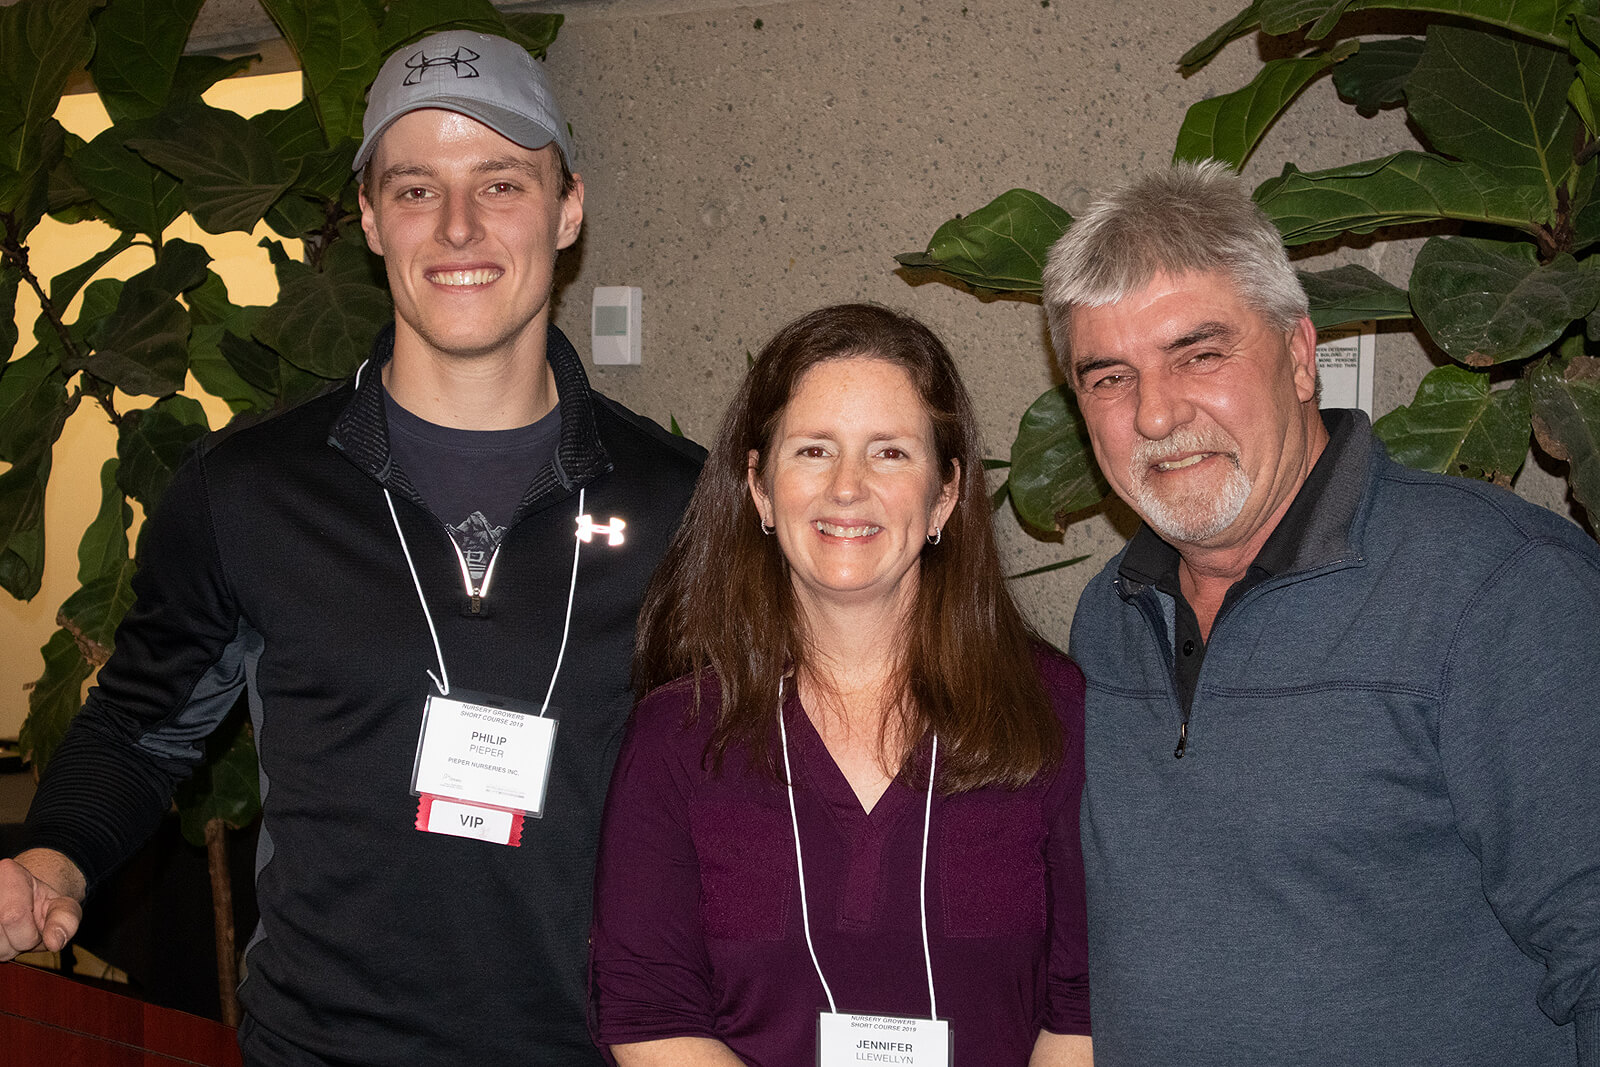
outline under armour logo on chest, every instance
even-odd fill
[[[479,78],[479,72],[471,63],[481,58],[480,54],[467,47],[459,47],[450,55],[430,58],[421,50],[407,59],[406,66],[410,72],[402,83],[407,86],[419,83],[426,71],[433,68],[448,67],[452,68],[458,78]]]
[[[603,525],[595,523],[591,515],[584,514],[577,517],[577,538],[584,543],[592,543],[596,534],[607,534],[606,543],[611,546],[618,546],[624,543],[624,535],[625,521],[613,516],[608,523]]]

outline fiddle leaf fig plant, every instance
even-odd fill
[[[184,54],[202,0],[22,0],[0,9],[0,460],[0,589],[23,601],[39,593],[45,558],[45,497],[56,443],[69,416],[87,404],[117,428],[116,452],[102,467],[100,510],[80,539],[78,589],[59,607],[58,630],[43,648],[44,673],[32,687],[21,745],[37,770],[48,762],[79,705],[82,683],[113,651],[115,627],[131,603],[138,544],[130,544],[131,500],[152,514],[187,449],[211,428],[195,387],[252,416],[287,406],[352,373],[392,310],[381,267],[362,241],[351,163],[359,143],[365,90],[389,50],[442,28],[478,29],[510,37],[541,58],[560,28],[560,15],[501,14],[486,0],[262,0],[300,64],[305,90],[301,103],[248,118],[206,104],[203,92],[258,60]],[[201,845],[206,818],[243,826],[259,809],[251,732],[237,721],[219,733],[205,767],[178,797],[186,836]],[[252,232],[259,223],[305,250],[301,259],[272,237],[260,242],[280,281],[278,299],[268,306],[236,303],[201,245],[165,235],[185,212],[207,233]],[[69,225],[96,219],[114,232],[106,247],[51,279],[37,276],[31,255],[37,227],[46,214]],[[69,79],[85,71],[113,125],[85,143],[53,118]],[[40,311],[26,334],[15,323],[21,292],[35,296]],[[139,268],[124,280],[101,276],[113,262]]]
[[[1531,445],[1564,464],[1572,498],[1593,521],[1600,513],[1600,197],[1596,188],[1600,141],[1600,8],[1595,0],[1256,0],[1180,58],[1180,71],[1197,71],[1233,40],[1256,32],[1305,46],[1295,55],[1265,62],[1249,85],[1191,106],[1176,137],[1175,160],[1217,158],[1241,168],[1278,117],[1316,80],[1330,75],[1340,96],[1364,116],[1401,106],[1420,142],[1417,149],[1309,173],[1287,162],[1279,175],[1258,185],[1253,196],[1292,247],[1370,234],[1384,240],[1421,223],[1435,228],[1417,256],[1405,289],[1355,265],[1301,274],[1318,329],[1377,319],[1408,319],[1454,362],[1426,374],[1413,401],[1377,419],[1375,430],[1399,460],[1419,468],[1512,484]],[[978,291],[1037,295],[1047,248],[1072,225],[1067,213],[1036,193],[1018,189],[938,228],[925,251],[897,256],[902,266],[935,270]],[[1093,469],[1081,423],[1065,387],[1044,393],[1024,417],[1012,449],[1008,486],[1018,514],[1030,527],[1055,532],[1107,490],[1084,473]],[[1362,11],[1362,35],[1339,35],[1343,17]],[[1419,27],[1423,37],[1366,35]]]

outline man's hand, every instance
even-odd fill
[[[81,903],[86,891],[85,879],[75,864],[61,853],[46,849],[35,849],[24,852],[13,859],[0,860],[0,961],[13,959],[19,953],[37,950],[60,951],[76,932],[82,917]]]

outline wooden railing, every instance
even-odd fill
[[[0,1045],[5,1063],[94,1067],[174,1067],[178,1065],[203,1065],[207,1067],[238,1067],[242,1064],[234,1030],[215,1021],[152,1005],[28,966],[10,963],[0,964]]]

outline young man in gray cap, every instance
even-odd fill
[[[178,475],[147,533],[136,598],[109,663],[49,769],[29,817],[29,850],[0,865],[0,955],[63,944],[75,932],[84,893],[143,841],[240,691],[247,689],[256,733],[264,811],[256,882],[262,921],[246,952],[241,1045],[252,1064],[598,1063],[584,1024],[584,965],[594,847],[607,780],[630,703],[628,667],[639,599],[687,501],[703,452],[591,391],[575,350],[548,318],[554,256],[577,238],[584,202],[562,119],[538,65],[519,47],[496,37],[449,31],[397,51],[372,85],[358,168],[366,239],[385,260],[397,316],[351,384],[260,425],[210,438]]]

